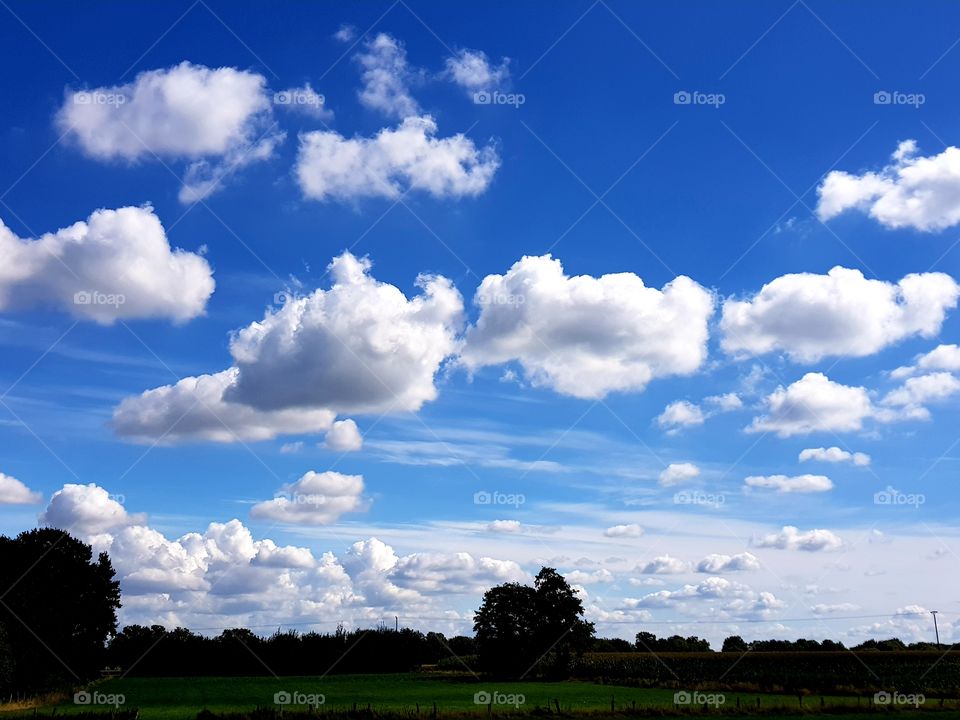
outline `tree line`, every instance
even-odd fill
[[[109,669],[130,676],[231,676],[401,672],[432,665],[483,672],[492,676],[532,679],[569,677],[576,663],[587,653],[710,653],[709,642],[696,636],[659,638],[649,631],[638,632],[633,643],[619,638],[597,638],[593,623],[585,620],[581,597],[554,568],[542,568],[531,585],[510,582],[488,589],[474,617],[474,636],[446,637],[440,633],[380,626],[372,630],[338,628],[332,633],[277,631],[266,637],[242,628],[224,630],[217,636],[201,635],[184,628],[167,629],[162,626],[129,625],[118,631],[117,612],[121,605],[120,588],[107,553],[94,554],[90,546],[60,530],[45,528],[22,533],[15,538],[0,536],[0,695],[25,694],[81,685]],[[826,640],[760,640],[746,643],[739,635],[725,638],[720,652],[780,652],[845,650],[842,643]],[[935,644],[869,640],[850,649],[883,651],[936,649]]]

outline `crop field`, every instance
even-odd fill
[[[141,720],[193,720],[202,709],[217,713],[248,713],[258,708],[291,711],[309,709],[307,703],[320,701],[319,714],[368,709],[374,714],[394,713],[431,718],[436,704],[437,716],[475,714],[510,714],[575,714],[610,715],[611,701],[617,716],[654,712],[702,713],[706,702],[708,712],[736,713],[738,706],[754,714],[759,710],[767,717],[779,714],[820,713],[820,696],[806,696],[801,706],[797,695],[701,691],[700,695],[690,695],[691,703],[683,707],[674,705],[675,690],[577,682],[480,682],[467,677],[409,674],[266,678],[129,678],[99,682],[89,688],[94,703],[79,706],[70,699],[44,709],[59,715],[112,710],[105,700],[123,698],[119,710],[138,709]],[[824,697],[824,710],[846,711],[842,717],[853,720],[859,701],[864,715],[876,716],[867,697]],[[937,718],[960,718],[960,704],[949,700]],[[910,706],[895,708],[899,717],[912,715]],[[940,710],[939,702],[927,702],[926,710]],[[23,711],[6,716],[24,715]]]

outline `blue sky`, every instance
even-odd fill
[[[844,5],[809,2],[652,6],[606,1],[546,5],[391,3],[291,5],[267,10],[253,3],[59,6],[14,2],[0,10],[0,50],[19,70],[5,74],[0,158],[0,244],[9,271],[0,271],[0,415],[1,531],[11,534],[43,522],[67,527],[111,552],[125,584],[124,620],[216,627],[247,624],[370,622],[399,613],[414,626],[464,630],[485,586],[528,576],[549,561],[582,586],[588,611],[604,633],[630,636],[644,625],[720,638],[727,634],[927,637],[927,608],[943,612],[948,635],[959,610],[937,578],[956,569],[957,318],[960,185],[954,79],[960,60],[949,3]],[[140,395],[185,379],[220,373],[239,362],[239,378],[222,397]],[[76,304],[75,291],[125,295],[119,306]],[[476,504],[482,490],[523,497],[522,504]],[[50,235],[83,220],[86,242]],[[255,416],[260,435],[241,423],[237,401]],[[399,360],[377,355],[380,342],[394,343]],[[307,550],[271,555],[265,542]],[[878,504],[873,494],[891,489],[893,504]],[[206,172],[216,187],[195,190]]]

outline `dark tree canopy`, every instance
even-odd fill
[[[506,676],[517,677],[541,675],[563,675],[569,672],[572,660],[588,649],[594,634],[594,625],[583,620],[584,609],[581,600],[562,575],[552,568],[542,568],[536,577],[533,587],[515,583],[496,586],[485,593],[482,604],[475,616],[474,626],[477,651],[481,665],[486,671]]]
[[[15,538],[0,537],[0,625],[5,630],[6,664],[4,660],[4,638],[0,634],[0,682],[4,682],[4,665],[10,666],[6,676],[6,689],[21,691],[39,690],[76,683],[96,676],[103,666],[106,640],[117,631],[116,611],[120,606],[120,591],[110,559],[104,552],[94,559],[91,547],[61,530],[45,528],[22,533]]]
[[[636,649],[641,652],[710,652],[711,648],[708,641],[695,636],[684,637],[676,635],[665,638],[659,638],[653,633],[642,631],[636,634]]]

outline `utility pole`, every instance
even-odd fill
[[[395,616],[395,631],[398,632],[398,616]]]
[[[937,617],[938,611],[934,610],[929,612],[933,617],[935,629],[935,633],[938,650],[940,649],[940,644],[938,628],[937,623]]]

